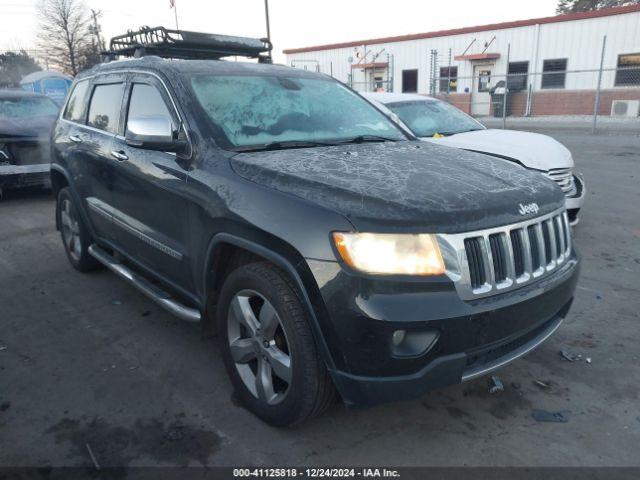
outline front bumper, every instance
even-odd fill
[[[23,165],[0,165],[0,188],[42,185],[50,185],[50,163],[43,164]]]
[[[575,251],[566,263],[554,274],[539,281],[510,292],[472,301],[461,301],[450,282],[428,281],[401,283],[388,280],[357,278],[340,271],[329,283],[319,284],[330,319],[330,335],[325,335],[336,364],[331,373],[338,390],[347,404],[367,405],[420,397],[429,390],[472,379],[501,367],[534,349],[557,330],[571,305],[579,272],[579,260]],[[394,352],[391,340],[394,331],[400,329],[413,332],[438,330],[438,341],[425,353],[415,357],[398,357]],[[326,264],[320,279],[327,278]]]

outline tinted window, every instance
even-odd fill
[[[564,88],[565,82],[567,63],[567,59],[555,59],[551,60],[544,60],[543,65],[542,88]],[[547,73],[549,72],[560,72],[558,73]]]
[[[171,115],[159,91],[153,86],[145,84],[134,84],[132,89],[127,119],[134,117],[163,116],[171,119]]]
[[[112,133],[116,133],[118,125],[123,89],[123,84],[119,83],[117,84],[97,85],[94,90],[90,104],[87,124],[93,127]]]
[[[402,92],[407,93],[416,93],[418,88],[418,70],[402,70]]]
[[[63,118],[72,121],[83,123],[84,101],[89,84],[87,81],[83,81],[76,84],[72,92],[64,113]]]

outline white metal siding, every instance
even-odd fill
[[[604,68],[616,68],[618,54],[640,52],[640,11],[610,16],[455,35],[449,36],[373,45],[366,47],[374,53],[385,50],[376,62],[386,62],[386,54],[393,55],[394,73],[394,91],[401,91],[402,70],[418,68],[418,93],[429,93],[430,51],[435,48],[438,52],[438,67],[447,66],[450,47],[453,56],[462,54],[475,37],[475,42],[467,53],[481,53],[486,42],[496,37],[486,52],[502,54],[499,60],[495,61],[494,72],[503,75],[506,71],[507,45],[511,45],[511,61],[529,61],[529,72],[542,72],[544,59],[568,58],[567,70],[599,69],[603,35],[607,36]],[[352,57],[357,64],[356,51],[364,51],[364,46],[290,54],[286,56],[289,66],[296,60],[316,60],[322,73],[332,73],[335,78],[347,83],[351,70],[348,58]],[[594,73],[567,74],[565,89],[593,89],[598,75]],[[458,77],[469,77],[473,75],[473,66],[480,62],[460,61],[452,60],[451,65],[458,67]],[[615,72],[604,72],[602,82],[602,88],[613,88]],[[472,87],[469,78],[458,82],[458,93]],[[541,76],[531,77],[534,89],[540,88]],[[361,81],[360,72],[354,68],[354,81]],[[538,56],[536,60],[536,34],[539,30]],[[315,70],[315,65],[308,63],[307,68]],[[370,61],[371,53],[366,62]]]

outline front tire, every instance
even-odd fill
[[[299,299],[284,272],[266,261],[242,266],[231,273],[225,282],[221,291],[218,312],[218,329],[225,366],[241,403],[249,410],[268,423],[275,426],[286,426],[300,423],[321,413],[329,406],[335,397],[335,390],[326,368],[320,356],[307,319]]]
[[[58,194],[56,208],[56,214],[65,252],[72,266],[77,270],[83,272],[94,270],[100,267],[99,262],[90,255],[88,251],[89,246],[93,243],[89,232],[80,215],[79,210],[76,205],[68,187],[63,187]]]

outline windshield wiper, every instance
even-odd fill
[[[264,144],[240,146],[231,149],[238,152],[247,152],[305,148],[321,147],[332,146],[355,143],[357,144],[369,142],[385,142],[389,141],[393,142],[397,141],[396,139],[373,135],[360,135],[355,137],[344,139],[338,139],[334,141],[276,141]]]
[[[358,136],[346,139],[340,140],[336,143],[343,144],[347,144],[354,143],[356,144],[370,142],[395,142],[399,140],[382,136],[374,135],[360,135]]]
[[[233,151],[240,152],[264,151],[303,148],[310,148],[324,146],[333,146],[337,143],[317,141],[276,141],[270,143],[254,145],[242,146],[232,148]]]
[[[484,130],[481,128],[471,128],[471,129],[459,131],[449,132],[437,132],[433,135],[437,134],[443,136],[452,136],[457,134],[470,132],[475,131]]]

